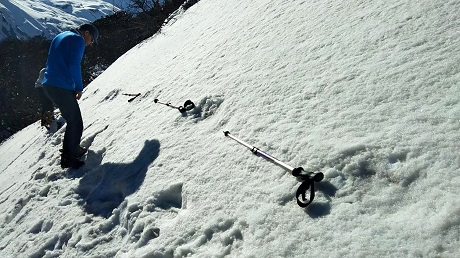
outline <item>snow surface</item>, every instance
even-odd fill
[[[84,23],[92,22],[104,16],[109,15],[126,7],[129,0],[39,0],[0,0],[0,40],[7,38],[15,37],[21,39],[25,39],[37,36],[43,36],[50,39],[63,30],[76,27]]]
[[[460,2],[456,0],[384,1],[307,1],[301,0],[279,1],[221,1],[201,0],[158,34],[135,47],[119,59],[86,88],[80,103],[85,125],[82,144],[89,147],[85,168],[75,171],[63,171],[59,166],[59,152],[65,127],[50,136],[36,123],[22,130],[0,146],[0,257],[380,257],[458,257],[460,243],[460,96],[459,92],[460,68]],[[306,210],[296,205],[294,194],[299,184],[289,173],[257,156],[222,134],[226,130],[292,166],[325,173],[325,178],[318,186],[316,200]],[[178,105],[190,98],[198,107],[184,115],[175,109],[154,103],[155,98]],[[127,101],[133,93],[142,93],[133,102]]]

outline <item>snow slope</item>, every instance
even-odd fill
[[[87,87],[80,102],[85,125],[82,144],[89,147],[85,168],[75,171],[62,171],[59,166],[59,152],[65,128],[49,136],[36,123],[19,132],[0,146],[0,257],[362,257],[458,257],[460,242],[460,161],[459,157],[460,127],[459,63],[460,59],[459,0],[385,1],[300,1],[221,1],[201,0],[161,32],[130,50]],[[299,184],[288,172],[252,154],[242,146],[222,135],[225,130],[293,166],[303,166],[306,170],[323,172],[326,178],[317,185],[317,198],[307,209],[296,206],[294,193]],[[155,98],[178,105],[191,98],[198,108],[183,115],[176,110],[153,102]],[[127,101],[132,93],[142,93],[133,102]]]
[[[83,23],[92,22],[104,16],[112,14],[125,6],[128,0],[80,0],[76,1],[62,0],[2,0],[0,3],[0,40],[13,37],[14,38],[25,39],[36,36],[43,36],[47,38],[51,38],[62,31],[69,28],[76,27]]]

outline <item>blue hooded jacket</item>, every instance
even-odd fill
[[[85,42],[82,36],[75,31],[67,31],[59,34],[52,40],[48,55],[46,70],[42,84],[58,87],[73,91],[82,91],[83,87],[81,71],[81,63],[85,48]]]

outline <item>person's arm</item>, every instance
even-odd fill
[[[79,36],[75,36],[75,38],[71,40],[70,47],[71,55],[72,55],[69,61],[69,67],[71,74],[72,79],[75,85],[75,90],[76,92],[80,92],[80,96],[81,98],[81,93],[83,90],[83,86],[81,68],[81,63],[83,56],[85,48],[85,44],[84,39]]]

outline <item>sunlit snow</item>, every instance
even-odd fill
[[[460,2],[455,0],[378,1],[262,1],[223,1],[201,0],[154,36],[135,47],[119,59],[86,88],[80,102],[85,128],[81,145],[89,147],[85,167],[75,171],[62,170],[59,165],[59,152],[65,127],[49,135],[36,123],[19,132],[0,146],[0,257],[359,257],[458,257],[460,242],[460,87]],[[297,206],[294,194],[300,182],[283,169],[257,156],[222,133],[227,130],[237,137],[260,148],[290,165],[326,174],[324,180],[317,184],[316,200],[305,209]],[[155,99],[181,106],[188,98],[196,104],[195,109],[182,114],[176,109],[155,103]],[[125,94],[142,94],[129,103]]]

